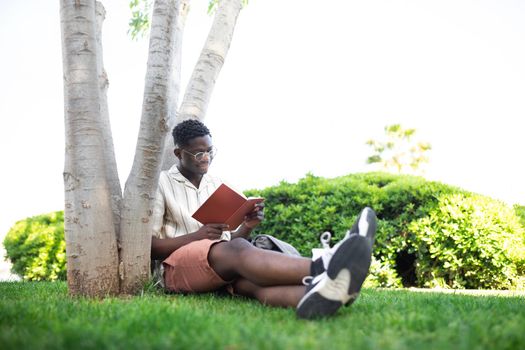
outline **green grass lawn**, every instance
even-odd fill
[[[111,298],[96,300],[68,297],[66,283],[0,282],[0,349],[169,349],[381,349],[525,349],[525,297],[478,296],[434,293],[422,293],[400,290],[364,290],[354,305],[341,309],[336,316],[329,319],[314,321],[297,320],[293,309],[279,309],[262,306],[254,301],[208,294],[188,296],[164,294],[152,291],[133,298]]]

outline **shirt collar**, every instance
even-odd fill
[[[179,169],[178,169],[176,164],[175,164],[168,170],[168,174],[174,179],[179,182],[184,184],[187,186],[198,190],[187,178],[183,176]],[[204,174],[201,180],[200,184],[199,189],[204,188],[211,180],[209,175],[208,174]]]

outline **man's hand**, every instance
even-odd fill
[[[203,226],[200,229],[194,233],[197,238],[197,240],[206,239],[212,239],[210,240],[220,239],[221,236],[223,231],[229,229],[229,226],[225,224],[207,224]]]
[[[256,204],[253,210],[247,215],[246,216],[244,220],[244,225],[248,228],[252,229],[258,225],[264,218],[264,202],[261,202]]]

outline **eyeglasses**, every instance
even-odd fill
[[[209,151],[203,152],[199,152],[194,154],[184,149],[182,149],[182,151],[194,157],[196,161],[200,161],[203,160],[204,157],[208,155],[209,159],[213,159],[215,156],[217,152],[217,148],[213,146]]]

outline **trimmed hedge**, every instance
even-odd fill
[[[66,262],[63,211],[58,211],[50,213],[27,218],[19,221],[10,229],[5,238],[3,243],[5,247],[7,256],[10,260],[12,264],[12,271],[20,276],[25,280],[66,280]]]
[[[417,267],[418,280],[425,281],[424,285],[429,287],[449,285],[454,288],[498,288],[509,289],[522,284],[525,267],[523,228],[516,217],[513,209],[489,198],[477,195],[466,196],[459,194],[448,194],[440,197],[438,201],[426,205],[427,216],[411,222],[408,227],[414,234],[413,245],[417,247],[418,256]]]
[[[514,207],[515,214],[518,216],[523,227],[525,228],[525,206],[517,205],[517,203]]]
[[[276,186],[260,190],[248,190],[246,195],[266,197],[265,219],[256,232],[271,234],[293,244],[304,255],[309,256],[312,248],[319,247],[319,235],[326,230],[333,233],[333,243],[342,238],[363,207],[370,206],[376,211],[379,219],[371,275],[367,280],[369,285],[387,287],[400,286],[501,289],[524,289],[525,243],[525,233],[513,209],[501,202],[437,182],[427,181],[419,177],[381,173],[375,172],[350,175],[329,179],[308,175],[294,184],[283,182]]]
[[[370,275],[366,282],[368,286],[389,287],[405,286],[484,289],[525,289],[525,206],[510,207],[504,203],[451,186],[418,177],[375,172],[350,175],[329,179],[308,175],[294,184],[282,182],[278,185],[261,190],[246,191],[246,195],[266,197],[265,219],[254,232],[271,234],[292,244],[305,256],[310,256],[312,248],[320,248],[319,235],[326,230],[332,233],[332,243],[340,240],[366,205],[376,210],[379,220]],[[27,280],[53,280],[66,278],[63,212],[55,212],[18,221],[3,240],[8,256],[13,264],[13,271]]]

